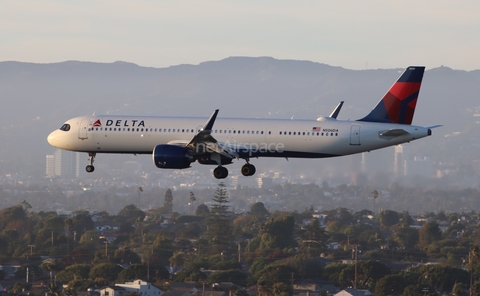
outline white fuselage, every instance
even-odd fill
[[[354,121],[342,121],[327,117],[316,120],[250,119],[219,118],[215,121],[211,134],[219,142],[235,147],[257,147],[261,149],[252,157],[287,157],[310,158],[333,157],[363,152],[400,144],[431,135],[430,128],[408,125]],[[57,130],[48,135],[48,142],[52,145],[59,148],[74,151],[93,153],[117,153],[150,154],[156,145],[163,144],[180,144],[187,145],[202,127],[207,118],[124,116],[101,115],[79,117],[68,120],[69,130]],[[387,130],[403,129],[406,133],[399,136],[386,137],[379,135]]]

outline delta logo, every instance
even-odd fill
[[[93,127],[101,127],[102,125],[100,120],[96,120],[93,124]]]

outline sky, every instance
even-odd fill
[[[252,57],[267,56],[279,59],[305,60],[353,69],[403,68],[410,65],[421,65],[431,68],[442,66],[463,70],[480,69],[480,1],[424,0],[387,1],[383,0],[340,0],[330,1],[308,0],[289,1],[279,0],[198,0],[194,1],[174,0],[30,0],[0,0],[0,61],[11,61],[49,63],[71,60],[110,63],[116,61],[126,61],[142,66],[159,68],[182,64],[197,64],[207,61],[221,60],[233,56],[247,56]]]

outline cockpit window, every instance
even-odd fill
[[[61,128],[60,129],[60,130],[65,131],[69,131],[70,129],[70,125],[68,124],[63,124]]]

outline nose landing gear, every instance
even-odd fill
[[[95,169],[95,167],[93,165],[94,159],[96,155],[96,153],[88,153],[89,155],[89,165],[86,166],[86,172],[90,173],[94,171]]]

